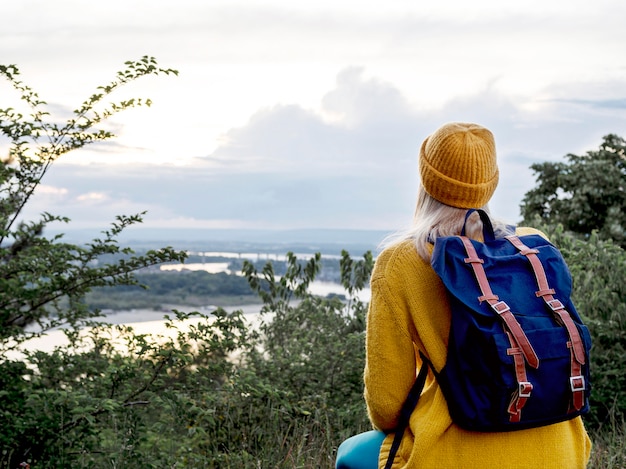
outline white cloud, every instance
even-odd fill
[[[106,202],[109,198],[105,193],[99,192],[91,192],[79,195],[76,199],[79,202],[96,203]]]
[[[610,126],[617,134],[626,135],[626,111],[620,107],[621,100],[573,102],[541,101],[530,107],[510,99],[491,86],[474,95],[452,100],[435,113],[413,108],[408,99],[390,83],[367,77],[364,71],[349,69],[340,73],[335,86],[321,100],[324,113],[294,105],[285,105],[259,110],[244,126],[231,130],[223,144],[214,152],[187,165],[150,165],[134,163],[123,166],[104,165],[57,165],[47,176],[52,186],[70,188],[75,202],[47,210],[65,215],[82,224],[100,224],[120,213],[128,214],[148,210],[146,224],[177,227],[328,228],[392,229],[406,226],[410,222],[418,182],[417,155],[422,140],[443,122],[454,120],[479,122],[495,132],[502,180],[491,204],[496,214],[512,222],[518,220],[518,208],[524,193],[534,186],[530,165],[547,159],[558,160],[569,152],[580,153],[597,147]],[[94,194],[99,197],[82,200],[74,194]],[[90,208],[94,202],[103,208],[97,212]],[[330,112],[339,117],[331,121],[325,117]]]
[[[63,116],[114,75],[124,61],[148,54],[156,56],[162,66],[179,68],[181,76],[152,78],[130,85],[120,96],[149,96],[154,106],[117,115],[111,126],[120,137],[61,159],[46,177],[32,212],[44,210],[70,216],[76,223],[101,225],[118,214],[150,210],[146,222],[179,226],[324,226],[394,228],[410,219],[417,180],[417,152],[422,140],[443,122],[460,119],[481,123],[495,132],[503,178],[493,203],[496,213],[514,221],[522,195],[535,184],[528,166],[533,163],[595,148],[606,133],[626,134],[624,58],[626,2],[617,0],[504,3],[493,0],[422,2],[391,0],[384,5],[356,1],[216,0],[201,1],[111,0],[104,6],[78,0],[40,1],[24,0],[4,5],[0,44],[2,63],[18,63],[25,79],[50,105],[50,110]],[[2,83],[0,107],[6,107],[13,92]]]
[[[54,196],[61,197],[68,195],[68,189],[66,188],[52,186],[44,184],[40,184],[36,190],[38,194],[44,195],[47,197],[56,197]]]

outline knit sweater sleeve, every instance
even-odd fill
[[[407,299],[402,287],[402,273],[397,270],[398,254],[392,250],[383,252],[377,260],[372,277],[371,284],[372,295],[368,312],[366,340],[366,365],[364,373],[365,395],[370,420],[375,428],[385,431],[391,431],[397,426],[400,409],[414,381],[416,369],[415,350],[411,335],[407,329],[409,313]]]

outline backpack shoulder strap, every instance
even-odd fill
[[[420,350],[420,356],[422,360],[422,365],[414,383],[410,390],[408,395],[401,409],[398,424],[392,444],[384,469],[391,469],[396,454],[401,442],[405,430],[409,423],[410,416],[417,405],[423,389],[428,372],[428,368],[433,365]]]
[[[465,260],[466,263],[470,264],[473,270],[482,294],[483,295],[478,297],[479,302],[486,301],[500,318],[502,319],[518,346],[521,350],[527,363],[535,369],[539,367],[539,360],[537,355],[520,325],[511,311],[509,306],[496,295],[492,291],[483,266],[484,261],[478,257],[477,253],[470,239],[464,236],[460,236],[468,256]]]
[[[516,378],[519,387],[511,398],[508,410],[511,422],[519,422],[521,418],[521,412],[532,392],[534,386],[528,380],[526,370],[526,363],[537,370],[539,366],[539,358],[522,328],[507,304],[496,295],[492,291],[483,266],[484,261],[478,257],[477,253],[470,239],[464,236],[460,236],[468,256],[464,261],[472,267],[482,295],[478,297],[479,302],[487,301],[493,310],[501,319],[507,328],[506,333],[511,346],[506,352],[514,358]]]
[[[570,315],[561,301],[554,297],[555,291],[549,286],[546,274],[540,259],[537,255],[539,251],[528,247],[516,236],[507,236],[506,239],[517,248],[519,252],[527,258],[533,270],[538,286],[539,290],[535,293],[537,297],[541,297],[552,312],[559,323],[565,327],[568,333],[570,340],[568,344],[571,354],[571,374],[570,378],[571,388],[573,395],[573,405],[576,410],[580,410],[584,404],[584,393],[586,386],[584,377],[582,375],[582,365],[586,363],[584,346],[577,327]]]

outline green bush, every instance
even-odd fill
[[[371,254],[355,262],[344,252],[342,277],[350,296],[349,300],[313,297],[306,289],[319,270],[319,256],[304,264],[290,254],[286,275],[276,278],[269,263],[260,275],[251,264],[246,269],[248,280],[265,301],[261,324],[253,330],[239,312],[228,314],[219,309],[211,315],[177,313],[167,324],[171,334],[160,337],[139,334],[130,327],[83,322],[65,330],[69,343],[50,352],[26,351],[22,360],[0,361],[0,468],[13,468],[26,461],[31,468],[180,467],[232,468],[255,467],[333,467],[335,449],[344,438],[369,427],[362,397],[362,372],[364,364],[365,304],[356,297],[371,272]]]
[[[246,342],[247,330],[241,315],[218,311],[212,316],[178,314],[166,324],[172,333],[158,337],[138,334],[130,327],[99,324],[90,329],[66,329],[69,343],[50,352],[26,351],[23,361],[5,359],[0,365],[3,382],[0,404],[1,448],[0,467],[13,468],[26,461],[34,468],[89,467],[110,467],[110,461],[117,461],[117,467],[165,467],[172,464],[178,451],[179,436],[187,431],[188,421],[185,414],[173,414],[172,402],[185,401],[185,395],[195,396],[201,388],[204,393],[219,392],[235,367],[228,355]],[[187,328],[182,321],[193,319]]]
[[[598,426],[615,419],[622,421],[626,416],[626,285],[623,281],[626,277],[626,252],[616,242],[602,240],[594,233],[586,240],[577,239],[564,232],[561,226],[553,229],[543,227],[551,239],[561,250],[569,266],[573,281],[573,299],[578,311],[583,317],[591,332],[593,344],[591,355],[591,368],[592,390],[590,403],[592,409],[586,420],[593,426]]]

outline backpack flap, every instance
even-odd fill
[[[589,334],[570,299],[572,287],[570,274],[560,253],[553,245],[537,234],[519,237],[522,249],[509,239],[492,237],[487,234],[483,243],[461,236],[443,237],[436,240],[432,258],[432,266],[443,282],[448,292],[452,316],[446,364],[437,377],[446,398],[452,419],[462,428],[480,431],[505,431],[545,425],[572,418],[588,411],[588,399],[590,391],[588,357],[591,342]],[[542,269],[545,278],[538,279],[535,268]],[[487,288],[476,279],[484,274]],[[549,288],[542,288],[538,282],[544,282]],[[576,341],[577,347],[569,346]]]

